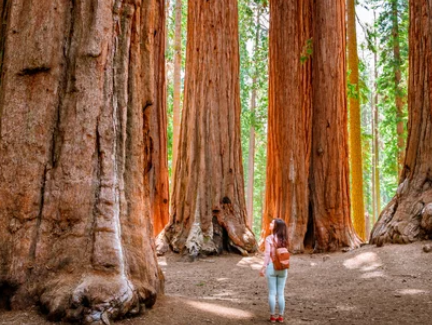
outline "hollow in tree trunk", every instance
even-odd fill
[[[178,252],[183,251],[195,258],[199,253],[217,253],[233,249],[242,253],[253,252],[256,248],[256,243],[253,233],[247,225],[247,218],[244,194],[244,185],[241,154],[240,131],[239,57],[237,0],[204,1],[193,0],[188,3],[188,34],[184,108],[182,118],[179,150],[175,170],[175,179],[173,188],[170,223],[165,230],[165,235],[174,251]]]
[[[51,319],[77,320],[82,323],[105,322],[109,319],[139,312],[143,305],[152,306],[162,282],[153,247],[150,212],[146,210],[145,195],[148,188],[143,171],[147,161],[144,134],[152,126],[143,117],[143,111],[154,109],[151,92],[154,82],[153,42],[149,41],[154,35],[155,1],[48,1],[32,2],[19,0],[0,2],[0,15],[3,21],[0,30],[2,60],[1,69],[0,104],[0,290],[4,304],[13,308],[23,308],[37,302]]]
[[[432,238],[432,150],[432,94],[430,90],[432,74],[432,0],[410,1],[410,29],[409,34],[410,48],[408,105],[409,109],[408,138],[403,170],[400,176],[399,185],[395,196],[383,210],[377,223],[372,230],[371,242],[381,246],[384,242],[401,243],[406,243],[427,238]]]

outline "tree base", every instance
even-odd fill
[[[218,255],[223,254],[224,252],[241,254],[243,256],[247,256],[251,253],[256,251],[257,249],[255,238],[251,240],[247,238],[254,235],[251,231],[247,232],[241,238],[245,239],[246,244],[242,247],[234,242],[230,237],[227,230],[217,222],[216,218],[213,219],[212,235],[204,235],[198,223],[194,223],[189,231],[187,238],[185,239],[181,231],[176,230],[178,226],[173,225],[169,226],[160,233],[156,240],[156,251],[158,256],[163,255],[170,250],[176,253],[182,253],[188,256],[189,260],[195,261],[199,256]],[[255,243],[255,246],[247,245],[251,242]],[[248,251],[245,247],[249,247]]]
[[[426,239],[432,238],[432,190],[428,188],[410,188],[408,179],[407,179],[399,185],[396,196],[391,200],[382,212],[378,221],[371,232],[370,243],[381,247],[384,243],[406,244]]]
[[[135,284],[124,276],[108,275],[102,273],[85,276],[62,275],[43,284],[39,283],[32,285],[18,287],[5,281],[0,284],[1,293],[0,308],[9,310],[16,309],[24,309],[33,304],[40,305],[41,311],[46,314],[48,319],[52,321],[78,321],[82,324],[110,324],[110,320],[128,316],[138,315],[144,309],[153,306],[156,300],[156,292]]]

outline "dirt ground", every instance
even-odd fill
[[[365,246],[357,250],[345,253],[293,255],[285,292],[286,300],[285,324],[432,324],[432,253],[423,252],[424,243],[415,243],[410,245],[387,245],[383,247]],[[229,254],[218,257],[208,257],[193,263],[185,262],[179,255],[169,254],[160,258],[159,262],[166,276],[165,295],[159,298],[155,306],[139,317],[114,322],[119,325],[160,324],[174,325],[229,324],[268,324],[267,286],[265,279],[257,276],[263,260],[263,255],[244,257]],[[34,310],[23,311],[0,312],[0,325],[37,325],[60,324],[47,322]]]

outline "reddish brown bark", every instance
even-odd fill
[[[286,220],[289,230],[289,246],[292,251],[300,252],[309,247],[317,251],[337,250],[343,247],[353,248],[358,246],[360,242],[353,230],[350,218],[349,202],[347,124],[345,85],[345,4],[344,0],[308,1],[281,1],[271,1],[270,50],[270,81],[268,155],[266,189],[266,199],[263,226],[262,239],[268,234],[268,225],[272,218],[278,217]],[[307,51],[308,41],[313,36],[313,50]],[[301,56],[305,62],[301,64]]]
[[[354,248],[359,245],[360,241],[353,229],[350,216],[347,119],[346,84],[345,39],[345,0],[314,0],[314,18],[313,88],[312,154],[310,188],[312,212],[314,222],[315,250],[321,251],[334,250],[344,247]]]
[[[144,38],[146,45],[153,49],[153,56],[149,56],[151,66],[154,66],[154,72],[148,74],[148,95],[144,110],[144,140],[146,144],[146,160],[144,168],[145,176],[145,182],[148,186],[148,193],[145,195],[153,224],[154,235],[159,234],[169,222],[169,181],[167,155],[167,124],[166,91],[165,62],[165,38],[166,34],[165,29],[165,4],[164,0],[155,0],[154,5],[148,10],[155,10],[154,21],[148,20],[147,24],[149,29],[146,37]]]
[[[243,253],[255,251],[256,245],[254,235],[246,224],[246,213],[240,139],[240,114],[238,24],[237,0],[200,1],[193,0],[188,3],[188,34],[184,107],[182,118],[179,149],[175,171],[175,180],[173,189],[170,224],[166,229],[166,237],[174,251],[185,251],[193,257],[200,253],[219,253],[223,250],[233,248]]]
[[[269,67],[269,96],[267,164],[266,179],[266,189],[261,238],[265,238],[269,233],[268,225],[273,218],[281,218],[285,220],[289,228],[290,249],[294,251],[303,251],[309,216],[309,191],[308,186],[311,144],[311,121],[312,113],[311,74],[312,60],[307,51],[311,50],[312,32],[312,0],[276,0],[270,2]]]
[[[70,1],[30,1],[1,1],[0,16],[4,18],[0,34],[2,59],[0,103],[0,288],[14,288],[0,297],[14,308],[22,308],[37,301],[52,319],[64,318],[89,323],[139,312],[141,304],[153,306],[160,283],[160,275],[152,244],[153,228],[145,206],[146,185],[143,173],[145,162],[143,130],[143,110],[152,91],[148,80],[154,79],[154,62],[150,59],[154,45],[142,41],[143,35],[154,34],[155,3],[151,1]]]
[[[409,109],[408,136],[406,154],[397,192],[395,196],[381,213],[379,220],[373,229],[371,236],[371,242],[381,245],[385,242],[402,243],[407,243],[432,236],[432,143],[432,97],[431,93],[432,63],[432,0],[410,1],[410,29],[409,34],[410,48],[408,105]]]

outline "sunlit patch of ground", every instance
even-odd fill
[[[240,260],[237,264],[237,266],[244,267],[248,267],[252,269],[257,271],[261,269],[263,264],[262,256],[255,256],[251,257],[245,257]]]
[[[355,256],[344,261],[343,265],[347,268],[350,269],[359,269],[364,272],[368,272],[373,271],[382,266],[382,262],[377,253],[371,252],[363,252],[365,253],[360,253]]]
[[[245,311],[238,308],[226,307],[222,305],[218,304],[214,304],[194,301],[186,301],[186,304],[194,308],[196,308],[202,311],[211,313],[219,316],[232,318],[237,319],[249,319],[254,316],[251,312]]]
[[[429,294],[430,292],[425,290],[415,289],[399,289],[401,290],[397,290],[397,294],[398,293],[402,295],[412,295],[425,294]]]

